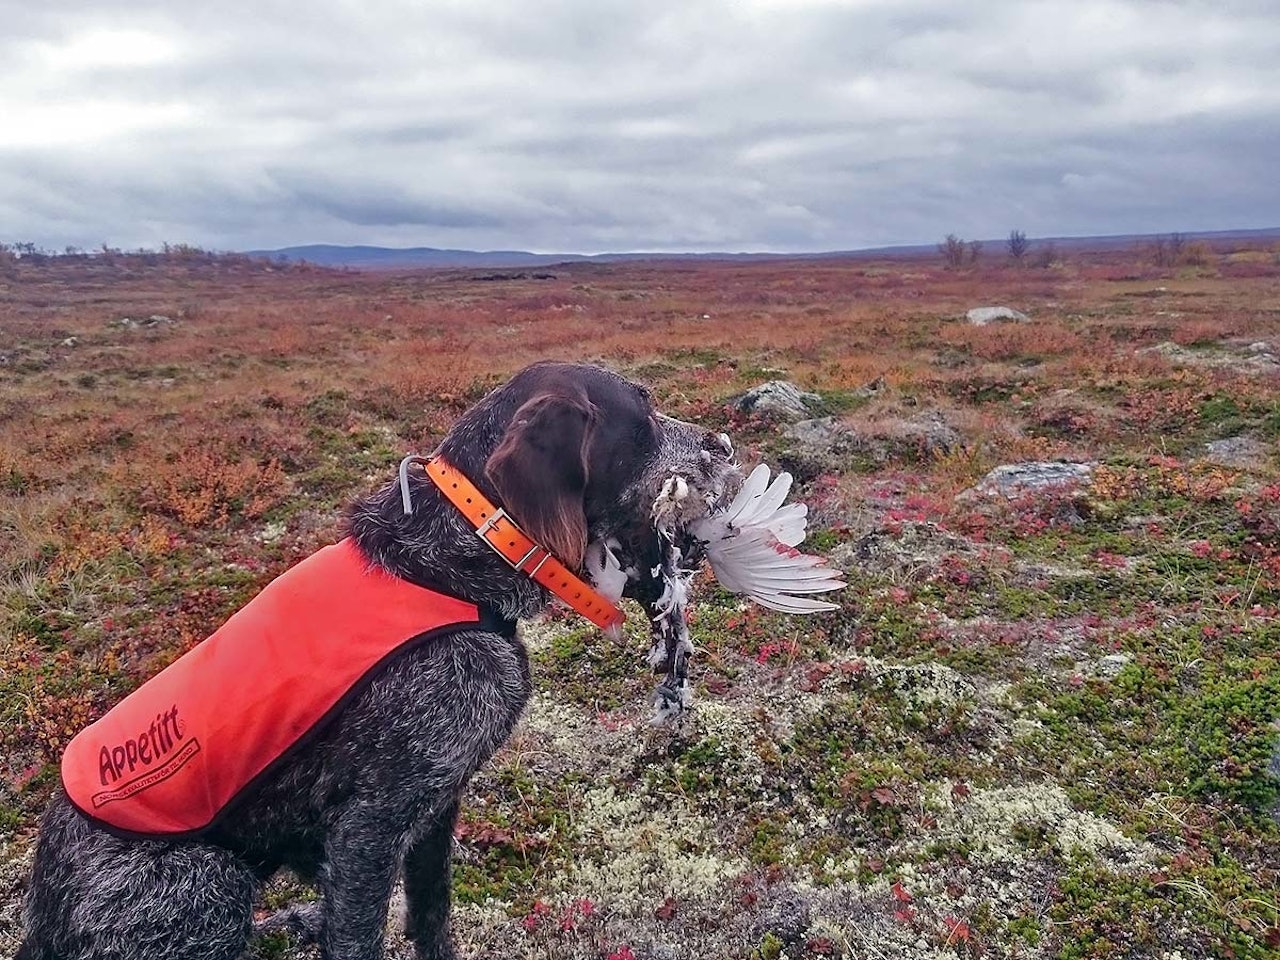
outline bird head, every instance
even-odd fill
[[[598,590],[611,599],[626,596],[649,606],[667,592],[667,577],[659,568],[696,567],[702,558],[698,539],[690,534],[690,524],[726,508],[741,487],[744,478],[728,435],[660,414],[653,417],[659,441],[632,488],[627,491],[610,523],[593,530],[586,560],[586,573]]]

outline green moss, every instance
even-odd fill
[[[782,955],[785,945],[783,941],[771,932],[765,934],[758,949],[753,953],[761,960],[778,960]]]
[[[1183,955],[1230,956],[1242,960],[1265,960],[1275,955],[1263,940],[1267,927],[1275,921],[1273,902],[1233,862],[1200,868],[1171,878],[1119,875],[1093,865],[1076,865],[1059,880],[1059,892],[1048,913],[1061,939],[1058,960],[1096,960],[1154,954],[1168,945],[1171,932],[1176,931]],[[1188,955],[1188,946],[1200,952]]]
[[[727,755],[726,747],[715,737],[706,737],[694,744],[678,756],[674,766],[674,772],[677,780],[685,791],[694,795],[706,795],[707,791],[716,791],[723,782],[721,771]]]
[[[249,955],[256,960],[283,960],[293,955],[294,945],[288,933],[283,931],[275,931],[256,938],[252,943]]]
[[[653,686],[657,682],[648,671],[643,658],[634,645],[614,643],[605,638],[593,627],[587,625],[556,632],[547,647],[533,653],[534,671],[539,680],[560,699],[576,703],[592,711],[608,711],[626,704],[633,704],[647,696],[646,683]]]
[[[322,501],[335,505],[342,503],[356,492],[364,481],[358,469],[344,464],[333,462],[322,462],[297,478],[298,485],[308,496],[322,498]]]
[[[20,826],[25,818],[25,813],[18,805],[0,802],[0,835],[11,832]]]
[[[816,391],[821,399],[811,410],[811,416],[816,417],[840,415],[860,408],[870,403],[870,396],[863,392],[854,390],[823,389]]]
[[[330,389],[307,401],[304,409],[308,419],[317,424],[332,427],[341,427],[350,413],[349,396],[345,390]]]
[[[1170,705],[1170,733],[1174,740],[1174,754],[1185,766],[1191,795],[1221,795],[1256,811],[1265,810],[1280,797],[1280,783],[1267,772],[1278,733],[1272,723],[1280,714],[1280,660],[1273,656],[1228,659],[1220,665],[1205,665],[1195,696],[1179,698]]]
[[[767,866],[779,863],[783,858],[788,819],[780,815],[763,819],[750,826],[750,833],[747,849],[751,860],[758,865]]]
[[[1157,637],[1134,636],[1129,645],[1137,657],[1112,680],[1086,679],[1074,688],[1056,691],[1037,678],[1018,690],[1019,699],[1040,705],[1037,714],[1045,732],[1028,742],[1045,759],[1066,758],[1062,769],[1090,804],[1113,806],[1118,799],[1128,796],[1136,806],[1152,789],[1194,798],[1219,798],[1261,815],[1280,795],[1280,786],[1266,771],[1278,735],[1271,723],[1280,713],[1280,658],[1275,653],[1213,656],[1190,630]],[[1274,649],[1274,639],[1255,635],[1252,644]]]
[[[1040,923],[1035,917],[1023,916],[1012,919],[1006,924],[1005,929],[1008,935],[1032,947],[1038,946],[1043,938],[1044,934]]]
[[[1199,410],[1199,418],[1202,425],[1215,428],[1214,432],[1222,437],[1237,433],[1249,424],[1246,410],[1231,396],[1215,395],[1202,401]]]

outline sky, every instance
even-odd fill
[[[98,0],[0,0],[0,240],[52,248],[155,247],[166,241],[228,251],[323,243],[569,252],[652,251],[812,251],[935,242],[948,233],[991,240],[1018,228],[1032,237],[1280,227],[1280,0],[538,0],[214,0],[198,3]]]

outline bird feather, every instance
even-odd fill
[[[839,609],[838,604],[795,595],[821,593],[845,588],[841,572],[828,567],[823,558],[802,553],[796,547],[804,541],[807,525],[807,506],[784,503],[793,483],[790,473],[782,472],[770,482],[770,467],[761,463],[750,473],[734,500],[723,510],[690,522],[689,531],[703,542],[713,572],[722,585],[731,592],[744,594],[765,606],[788,613],[808,613]]]

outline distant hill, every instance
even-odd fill
[[[245,251],[249,255],[275,259],[304,260],[317,265],[375,268],[421,266],[464,267],[526,267],[580,258],[576,255],[545,255],[522,251],[475,251],[424,247],[402,248],[318,244],[288,247],[274,250]]]
[[[847,250],[794,253],[745,253],[723,252],[690,253],[628,252],[600,254],[557,253],[545,254],[514,250],[480,251],[424,247],[400,248],[319,244],[287,247],[278,249],[244,251],[248,256],[309,262],[318,265],[373,269],[432,267],[532,267],[571,262],[611,262],[645,260],[720,260],[753,261],[785,259],[810,259],[915,257],[936,255],[936,243]],[[1124,248],[1168,234],[1131,234],[1102,236],[1029,238],[1032,244],[1052,243],[1062,250],[1103,250]],[[1280,241],[1280,227],[1181,233],[1185,239],[1211,242]],[[1002,238],[981,240],[988,249],[997,249],[1006,241]]]
[[[479,251],[423,247],[397,248],[317,244],[266,250],[244,251],[250,256],[297,261],[303,260],[317,265],[380,269],[403,267],[532,267],[573,262],[611,262],[660,259],[665,260],[699,259],[720,260],[752,260],[858,256],[856,251],[793,254],[715,252],[703,253],[631,252],[596,254],[562,253],[544,254],[522,251]]]

